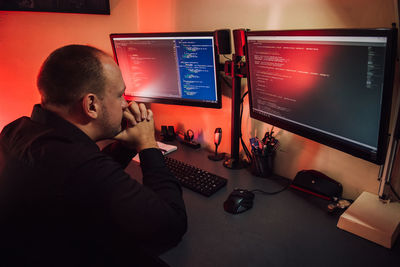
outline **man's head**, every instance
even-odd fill
[[[49,104],[61,106],[70,106],[77,101],[79,101],[84,94],[89,93],[94,93],[100,96],[104,93],[105,79],[103,72],[103,67],[99,59],[99,55],[105,55],[104,52],[93,47],[81,45],[69,45],[60,48],[51,53],[42,66],[38,76],[37,83],[38,88],[42,96],[42,104]]]
[[[92,139],[97,140],[114,137],[121,129],[121,123],[123,111],[128,106],[123,96],[125,87],[120,70],[112,58],[102,51],[90,46],[78,45],[68,45],[60,48],[51,53],[42,66],[38,76],[37,84],[42,97],[42,105],[47,108],[56,112],[63,117],[67,119],[86,132]]]

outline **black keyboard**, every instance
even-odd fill
[[[221,188],[226,185],[227,179],[224,178],[193,166],[169,157],[165,157],[166,164],[174,175],[178,178],[182,186],[192,190],[205,196],[210,196],[216,192]]]

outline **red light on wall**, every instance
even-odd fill
[[[12,121],[22,116],[29,116],[32,110],[33,104],[38,103],[40,99],[40,97],[35,85],[35,81],[29,81],[25,78],[32,76],[32,73],[23,69],[16,69],[11,67],[7,70],[5,66],[13,66],[13,64],[5,64],[0,69],[0,131],[6,125]],[[11,58],[12,53],[10,55]]]
[[[137,0],[138,27],[140,32],[160,32],[173,31],[176,27],[175,23],[176,17],[176,0],[151,1],[143,0]]]

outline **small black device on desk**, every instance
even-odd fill
[[[200,143],[194,141],[194,134],[193,130],[189,129],[185,132],[187,133],[181,132],[183,131],[178,132],[178,139],[181,143],[194,149],[196,149],[200,148]]]
[[[163,125],[161,127],[161,136],[163,137],[163,141],[171,141],[175,140],[176,134],[173,126],[169,126]]]
[[[235,189],[229,196],[225,202],[224,203],[224,210],[230,213],[235,214],[241,213],[248,210],[252,208],[253,205],[254,193],[250,191],[243,189]]]

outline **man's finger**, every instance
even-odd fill
[[[128,124],[128,126],[134,126],[138,124],[136,123],[138,123],[133,115],[130,111],[126,110],[123,113],[123,117],[127,120]]]
[[[147,110],[146,106],[142,103],[139,104],[139,109],[141,114],[141,118],[142,120],[146,120],[147,116]]]
[[[136,120],[136,122],[140,122],[142,121],[141,112],[139,108],[139,106],[136,102],[132,101],[129,106],[129,109],[130,111],[133,115]]]
[[[151,109],[147,109],[147,120],[149,121],[153,119],[153,113]]]

